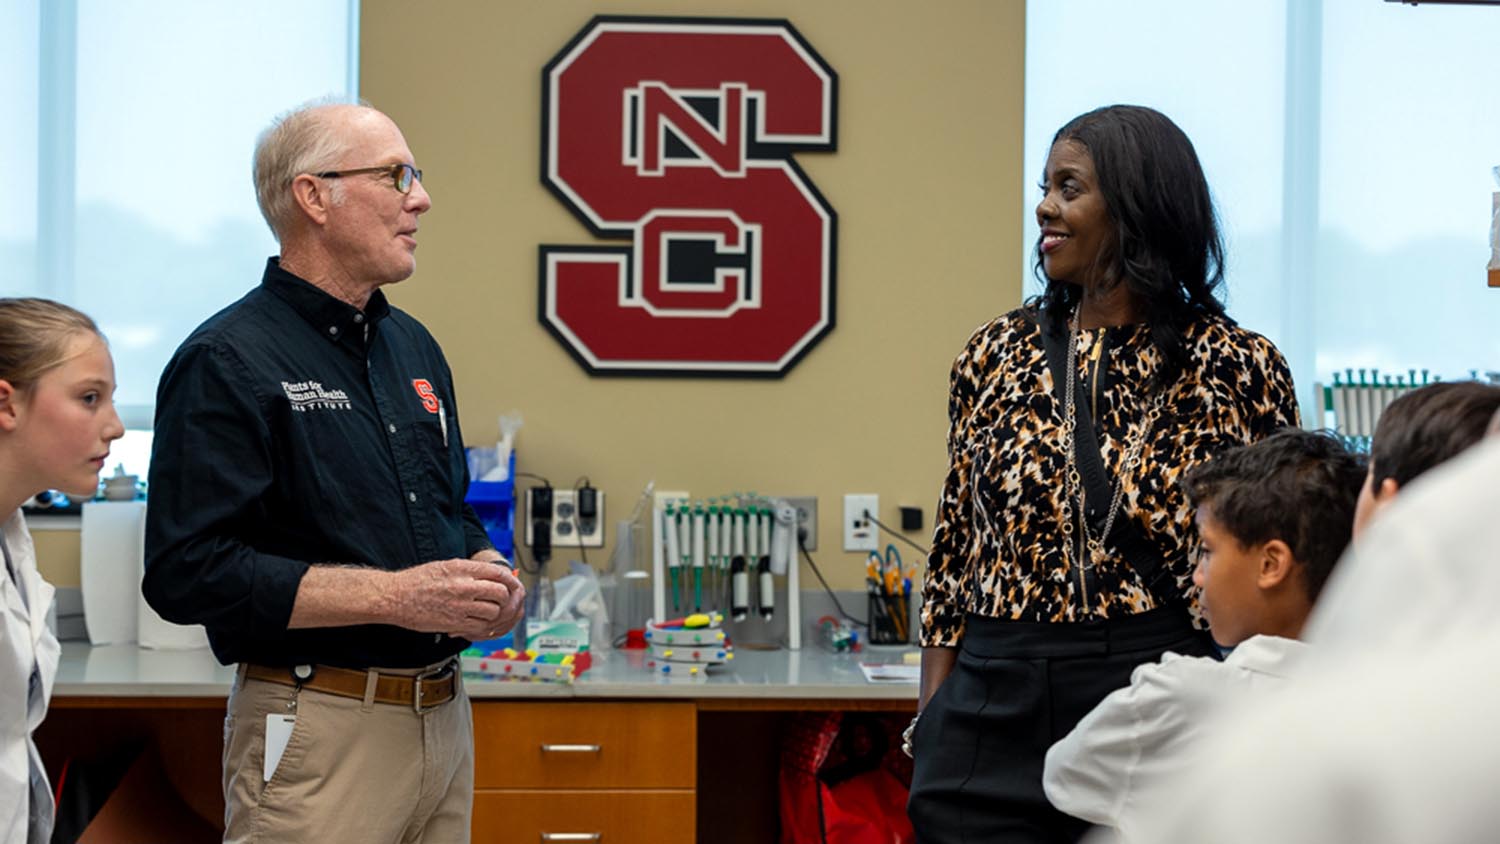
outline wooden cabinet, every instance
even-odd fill
[[[475,762],[474,842],[491,842],[692,842],[696,825],[697,712],[693,702],[542,702],[474,701]]]
[[[661,842],[692,842],[695,834],[695,796],[691,790],[606,790],[584,791],[560,790],[475,790],[473,819],[473,844],[495,844],[565,842],[598,842],[602,844],[657,844]]]

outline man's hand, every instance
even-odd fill
[[[484,640],[497,638],[512,629],[522,618],[524,614],[525,590],[518,580],[517,587],[511,590],[511,598],[514,603],[513,607],[503,608],[495,627],[487,631],[480,637],[469,636],[450,631],[450,635],[473,640]],[[501,566],[514,573],[516,565],[495,549],[484,549],[474,553],[469,559]]]
[[[486,627],[477,635],[462,631],[449,631],[449,635],[475,641],[479,641],[497,638],[509,631],[522,619],[524,612],[525,591],[523,585],[517,580],[515,587],[511,589],[509,601],[492,624]]]
[[[508,567],[494,563],[462,559],[451,559],[429,562],[394,573],[392,624],[423,632],[442,632],[457,637],[473,640],[491,638],[491,632],[499,629],[508,630],[519,617],[524,588]]]
[[[363,567],[318,564],[309,568],[299,585],[288,628],[297,629],[375,624],[387,624],[423,632],[438,632],[472,640],[495,638],[512,628],[522,615],[525,590],[507,564],[459,558],[429,562],[396,572]]]

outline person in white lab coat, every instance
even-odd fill
[[[1171,810],[1151,824],[1149,840],[1162,844],[1461,844],[1500,840],[1500,801],[1494,798],[1500,775],[1500,732],[1486,726],[1500,707],[1500,673],[1491,668],[1500,642],[1500,532],[1495,519],[1500,487],[1500,436],[1489,440],[1418,480],[1363,532],[1307,625],[1309,652],[1297,679],[1272,704],[1242,714],[1206,744],[1201,765],[1176,785]]]
[[[1332,436],[1289,428],[1258,443],[1229,451],[1189,474],[1185,486],[1196,511],[1202,552],[1194,576],[1215,642],[1232,651],[1225,661],[1167,653],[1160,661],[1135,669],[1129,686],[1109,695],[1046,754],[1044,789],[1050,802],[1062,812],[1117,830],[1122,839],[1141,842],[1140,827],[1168,796],[1162,787],[1190,767],[1216,716],[1232,704],[1244,704],[1281,685],[1303,652],[1298,636],[1324,583],[1350,540],[1356,502],[1365,474],[1362,461]]]
[[[1473,381],[1436,382],[1405,394],[1391,403],[1381,414],[1370,449],[1369,472],[1356,510],[1355,531],[1359,535],[1372,519],[1396,499],[1400,490],[1427,471],[1465,451],[1485,436],[1487,422],[1493,418],[1500,421],[1500,386]]]
[[[88,316],[58,303],[39,299],[0,298],[0,532],[0,555],[5,563],[0,579],[0,844],[45,844],[50,838],[54,809],[45,771],[31,735],[43,719],[59,658],[59,644],[45,623],[54,590],[38,574],[33,546],[20,506],[40,491],[54,489],[81,496],[93,496],[111,443],[125,432],[113,405],[114,371],[109,351],[95,323]]]

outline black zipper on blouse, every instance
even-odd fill
[[[1095,423],[1096,433],[1103,434],[1098,409],[1103,397],[1104,386],[1101,372],[1104,367],[1107,350],[1108,327],[1101,327],[1092,352],[1093,370],[1089,377],[1091,413]]]

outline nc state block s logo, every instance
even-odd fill
[[[424,409],[431,414],[437,414],[442,406],[429,380],[420,378],[411,380],[413,387]]]
[[[629,246],[540,246],[540,321],[593,374],[783,375],[834,326],[835,213],[791,156],[796,151],[835,149],[836,74],[786,21],[596,17],[546,66],[543,76],[543,182],[597,237],[629,241]]]

